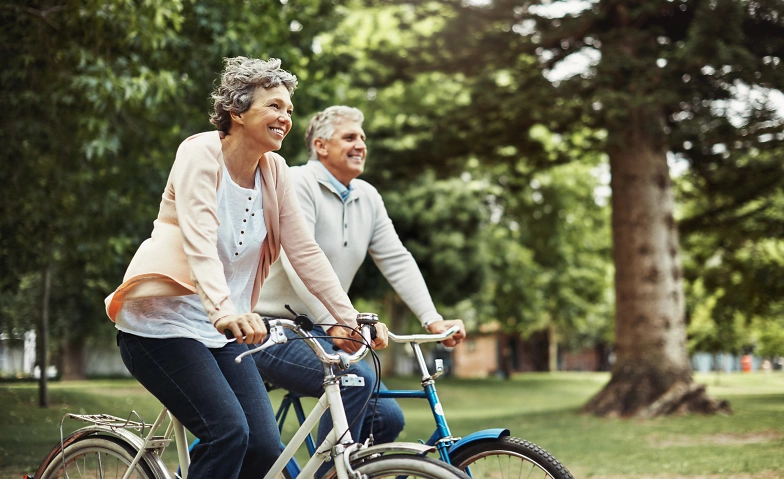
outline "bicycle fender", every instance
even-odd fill
[[[374,455],[388,453],[404,453],[422,455],[435,451],[435,447],[419,443],[405,442],[392,442],[394,443],[389,443],[374,445],[357,451],[351,455],[352,460],[355,459],[360,459]]]
[[[68,446],[82,438],[93,436],[105,436],[123,442],[137,452],[143,447],[143,440],[128,430],[120,428],[114,428],[98,425],[83,427],[75,431],[63,439],[62,445],[67,448]],[[146,462],[157,479],[166,479],[170,476],[165,465],[160,457],[154,454],[146,454]],[[34,477],[40,477],[51,460],[55,456],[61,451],[61,444],[58,442],[41,464]]]
[[[487,429],[474,432],[462,438],[449,448],[449,455],[451,456],[465,446],[487,439],[496,439],[510,435],[510,431],[508,429],[500,428],[496,428],[492,429]]]

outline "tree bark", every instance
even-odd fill
[[[548,371],[553,372],[558,371],[558,340],[556,328],[553,322],[549,322],[547,330],[548,346]]]
[[[549,364],[549,344],[546,330],[539,330],[530,334],[526,342],[529,350],[529,357],[533,370],[537,372],[543,372],[548,370]]]
[[[674,197],[667,164],[665,146],[656,141],[655,125],[657,119],[638,111],[629,113],[627,126],[610,137],[609,153],[611,169],[613,246],[614,250],[616,306],[615,321],[615,361],[610,382],[584,406],[583,411],[601,416],[648,417],[686,411],[703,413],[730,412],[728,403],[715,401],[706,394],[704,386],[693,383],[691,366],[686,347],[685,311],[678,234],[674,216]]]
[[[594,350],[597,358],[597,362],[596,366],[595,371],[610,371],[611,367],[609,358],[610,354],[610,349],[609,345],[605,341],[601,341],[594,346]]]
[[[514,372],[512,345],[512,336],[507,333],[501,333],[498,340],[499,352],[499,360],[500,362],[499,369],[502,375],[503,379],[511,379]]]
[[[64,341],[61,353],[61,376],[62,380],[82,380],[86,378],[86,352],[85,343],[83,338],[70,338]]]
[[[51,287],[51,264],[47,264],[42,271],[42,285],[41,308],[41,314],[39,323],[37,339],[37,351],[38,363],[40,371],[39,384],[39,406],[46,409],[50,403],[48,388],[48,379],[47,375],[48,363],[49,310],[49,303]]]
[[[397,334],[405,334],[405,330],[408,314],[408,309],[405,304],[392,289],[386,295],[385,302],[387,318],[386,322],[390,331]],[[382,376],[394,376],[398,375],[397,361],[400,354],[401,346],[405,346],[390,341],[385,351],[386,360],[382,362]]]

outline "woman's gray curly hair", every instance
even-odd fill
[[[210,122],[216,126],[219,131],[228,133],[232,124],[230,113],[241,114],[249,109],[259,88],[271,89],[282,85],[292,94],[297,87],[297,78],[290,72],[280,69],[281,60],[272,57],[267,61],[245,57],[224,58],[225,66],[220,83],[214,90],[211,96],[214,104],[214,111],[210,116]]]
[[[321,138],[327,140],[331,138],[334,133],[336,125],[345,120],[353,121],[361,125],[364,120],[364,115],[359,109],[341,105],[336,105],[327,108],[313,116],[306,130],[305,137],[309,159],[314,160],[318,158],[313,146],[313,141],[317,138]]]

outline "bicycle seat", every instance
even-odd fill
[[[278,389],[280,389],[279,387],[270,382],[266,381],[264,381],[264,384],[267,391],[268,392]]]

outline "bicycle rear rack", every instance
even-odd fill
[[[122,418],[106,414],[95,414],[87,415],[73,414],[69,413],[66,416],[70,418],[103,426],[107,426],[113,429],[117,429],[119,428],[136,430],[142,432],[151,425],[145,423],[143,419],[134,411],[132,411],[128,418]],[[130,418],[135,415],[141,422],[132,420]]]
[[[133,409],[127,418],[122,418],[107,414],[88,414],[86,415],[69,413],[64,416],[60,423],[61,447],[64,447],[63,438],[63,423],[66,418],[87,422],[97,426],[108,427],[111,431],[124,430],[134,431],[143,441],[143,449],[160,455],[165,448],[172,442],[171,435],[173,428],[173,423],[170,422],[163,436],[156,436],[154,433],[166,417],[172,418],[165,408],[153,424],[146,423],[136,411]],[[138,420],[131,420],[134,415]]]

